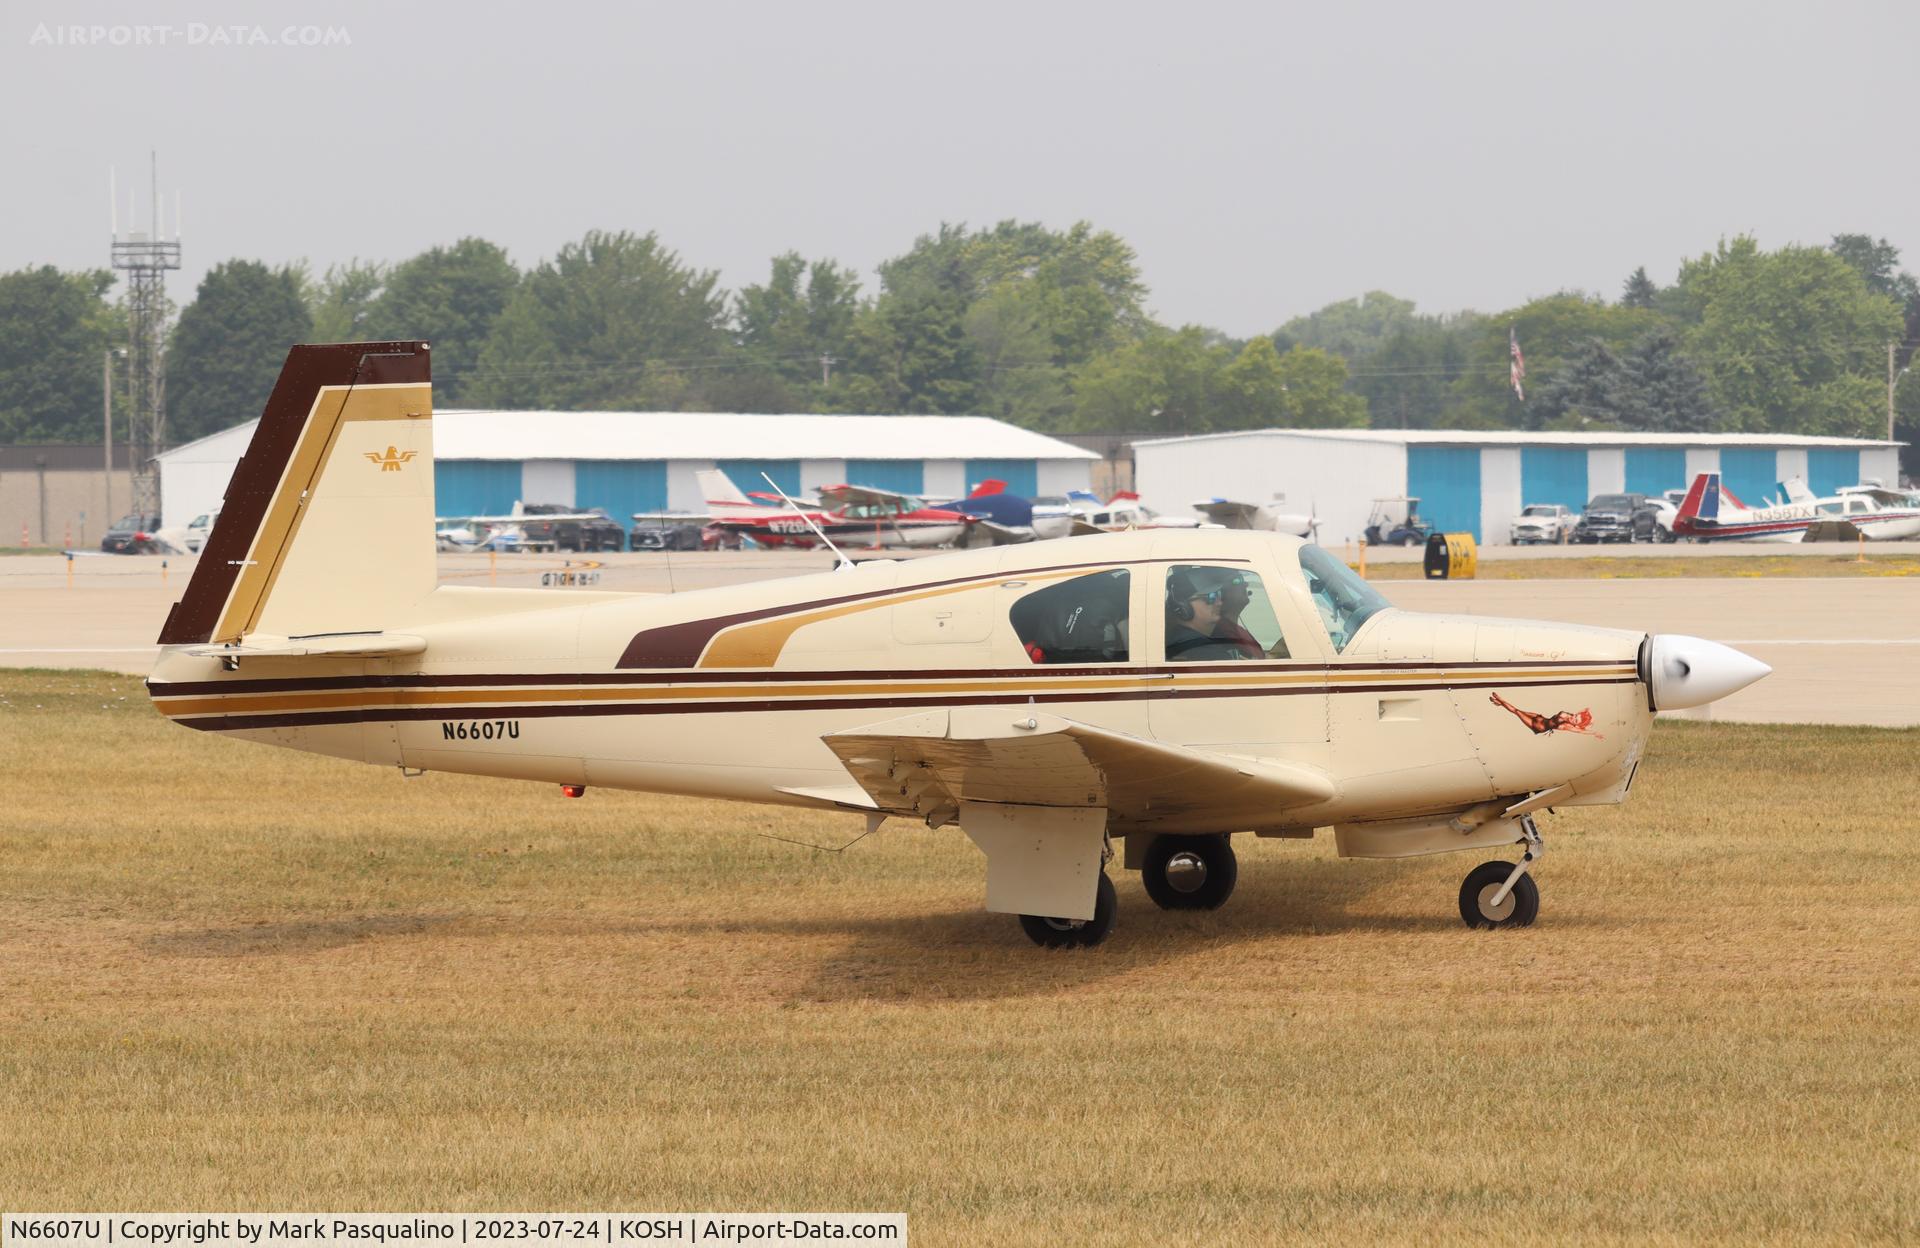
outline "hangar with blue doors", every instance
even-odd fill
[[[940,500],[961,497],[985,479],[1003,480],[1008,491],[1029,497],[1088,489],[1098,454],[1004,422],[977,416],[856,415],[445,410],[434,416],[436,512],[441,517],[508,514],[516,502],[558,504],[583,510],[597,507],[626,526],[635,512],[708,510],[695,473],[719,467],[744,491],[767,491],[766,476],[792,495],[835,484],[857,484]],[[256,422],[249,422],[160,456],[165,522],[182,524],[216,505]]]
[[[1717,471],[1736,496],[1756,507],[1782,493],[1784,481],[1800,477],[1817,495],[1866,481],[1897,486],[1899,442],[1776,434],[1658,434],[1432,430],[1269,429],[1134,442],[1135,481],[1143,502],[1162,513],[1188,515],[1195,500],[1222,498],[1253,503],[1284,502],[1288,511],[1310,511],[1319,517],[1321,542],[1347,541],[1363,534],[1377,499],[1417,497],[1421,516],[1443,530],[1471,532],[1482,544],[1507,542],[1509,521],[1526,505],[1560,503],[1577,512],[1595,495],[1627,492],[1656,496],[1685,487],[1700,472]]]

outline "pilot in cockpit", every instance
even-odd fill
[[[1225,604],[1233,574],[1220,569],[1175,567],[1168,575],[1166,605],[1166,661],[1212,661],[1248,658],[1233,638],[1215,635],[1224,622]]]

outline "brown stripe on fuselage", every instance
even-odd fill
[[[1087,572],[1165,562],[1161,560],[1121,560],[1001,570],[964,577],[887,588],[763,608],[643,630],[632,638],[614,666],[618,669],[654,668],[659,669],[690,668],[698,664],[710,641],[723,630],[760,621],[865,602],[894,597],[924,596],[924,592],[951,586],[963,587],[1046,576],[1052,573]],[[1242,564],[1249,559],[1217,559],[1212,562]]]
[[[1223,697],[1285,696],[1328,692],[1320,685],[1253,691],[1237,689],[1169,690],[1165,688],[1095,692],[983,695],[910,699],[899,696],[867,699],[725,700],[684,704],[599,702],[564,705],[361,708],[332,711],[183,718],[176,722],[201,730],[226,731],[373,722],[614,716],[735,712],[739,713],[889,708],[923,709],[954,706],[1048,704]],[[1505,682],[1493,680],[1438,684],[1385,684],[1362,689],[1332,690],[1333,696],[1397,692],[1511,687]],[[1636,683],[1633,676],[1596,676],[1550,682],[1550,687]]]
[[[291,349],[256,429],[229,483],[222,506],[221,521],[209,536],[184,596],[171,609],[157,641],[163,645],[209,642],[226,606],[322,388],[360,384],[430,384],[430,363],[424,341],[386,341],[370,343],[295,346]]]
[[[1556,669],[1626,668],[1634,662],[1629,659],[1565,660],[1404,661],[1309,663],[1231,662],[1148,665],[1040,665],[1018,668],[882,670],[659,670],[634,672],[354,675],[315,677],[259,678],[181,682],[147,682],[152,698],[340,689],[471,688],[547,685],[727,684],[757,682],[848,682],[906,678],[934,680],[1094,677],[1133,678],[1163,675],[1286,673],[1403,672],[1549,668]]]
[[[547,687],[510,691],[495,689],[421,690],[353,690],[173,698],[160,703],[163,713],[173,716],[362,707],[396,707],[482,703],[523,705],[544,702],[580,703],[634,698],[633,688]],[[715,694],[709,685],[665,685],[644,691],[651,699],[670,702],[715,701],[726,698],[913,697],[991,692],[1030,696],[1046,693],[1088,692],[1134,681],[1142,677],[1080,678],[1055,675],[1043,679],[961,680],[938,684],[879,679],[843,687],[828,683],[761,683]],[[1291,685],[1317,691],[1344,685],[1339,691],[1365,691],[1384,683],[1361,673],[1330,674],[1307,668],[1284,674],[1250,674],[1205,669],[1177,674],[1170,690],[1227,689],[1249,695],[1295,692]],[[1504,672],[1501,684],[1561,683],[1559,670],[1520,670]],[[1424,682],[1394,687],[1441,688],[1457,673],[1438,670]],[[1625,676],[1632,670],[1623,663],[1606,675]]]

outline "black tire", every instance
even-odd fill
[[[1048,948],[1073,948],[1094,946],[1105,940],[1114,927],[1117,911],[1117,893],[1110,879],[1102,872],[1097,886],[1095,912],[1091,920],[1078,921],[1028,915],[1019,916],[1021,927],[1035,944]]]
[[[1464,922],[1474,929],[1529,926],[1537,919],[1539,907],[1539,890],[1531,872],[1520,877],[1497,912],[1490,912],[1485,904],[1510,874],[1515,864],[1503,861],[1490,861],[1477,867],[1466,875],[1459,893],[1460,912]]]
[[[1216,909],[1230,897],[1237,881],[1237,858],[1227,835],[1191,836],[1157,836],[1148,847],[1142,869],[1143,884],[1150,898],[1162,909]],[[1173,870],[1176,857],[1181,859],[1180,869]]]

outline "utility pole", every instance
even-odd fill
[[[130,472],[133,488],[132,511],[144,515],[159,512],[158,482],[151,458],[165,447],[164,368],[163,356],[166,308],[164,273],[182,267],[177,204],[174,239],[163,239],[156,156],[152,168],[150,230],[135,230],[131,205],[128,234],[121,236],[115,216],[111,252],[113,268],[128,273],[127,302],[129,314],[128,371],[130,386],[129,414]]]
[[[822,353],[819,358],[822,370],[822,385],[830,385],[830,372],[832,364],[837,362],[836,358],[826,353]]]
[[[104,516],[111,517],[112,511],[112,406],[111,399],[112,373],[111,369],[112,351],[111,347],[103,349],[103,468]]]
[[[1890,340],[1887,345],[1887,441],[1894,442],[1895,412],[1895,389],[1897,382],[1895,370],[1896,342]]]

